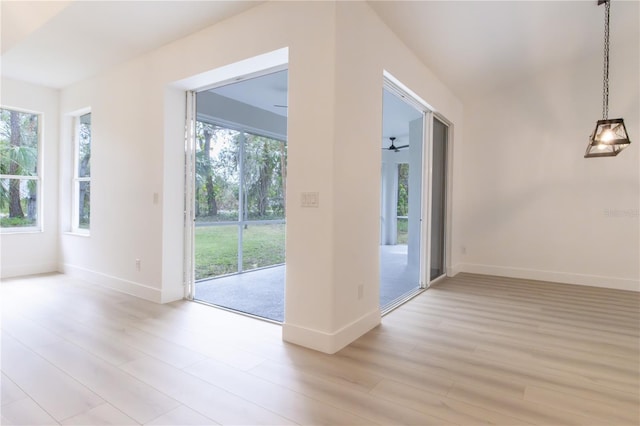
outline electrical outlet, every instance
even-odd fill
[[[461,254],[465,255],[467,253],[467,249],[466,246],[461,246]]]
[[[364,292],[364,288],[362,284],[358,285],[358,300],[361,300],[363,297]]]
[[[136,259],[135,263],[136,267],[136,270],[139,271],[141,270],[141,263],[140,259]]]

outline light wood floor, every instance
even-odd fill
[[[427,291],[384,318],[382,325],[332,357],[281,342],[281,327],[190,302],[157,305],[57,275],[8,280],[2,283],[2,424],[177,424],[406,424],[421,425],[442,424],[639,425],[639,339],[640,299],[637,293],[463,274]]]

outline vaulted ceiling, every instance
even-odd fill
[[[603,20],[604,8],[596,6],[596,0],[576,1],[369,1],[370,5],[380,17],[446,85],[462,98],[481,94],[509,81],[534,73],[563,62],[602,54]],[[61,88],[115,65],[242,12],[262,2],[253,1],[5,1],[1,1],[1,68],[3,76],[57,88]],[[637,50],[640,37],[640,2],[614,0],[612,4],[612,61],[616,61],[615,48],[623,44],[633,44]]]
[[[596,0],[570,1],[513,1],[373,1],[369,3],[379,16],[414,53],[451,89],[461,98],[487,93],[499,86],[541,72],[548,68],[594,56],[602,58],[604,29],[604,6],[598,6]],[[617,48],[631,45],[638,51],[640,43],[640,1],[611,0],[611,28],[612,66],[615,66]]]

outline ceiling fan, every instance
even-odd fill
[[[388,148],[382,148],[383,150],[387,150],[395,152],[399,152],[402,149],[407,148],[410,146],[408,144],[406,145],[395,146],[394,140],[395,142],[396,137],[390,137],[391,144],[390,145]]]

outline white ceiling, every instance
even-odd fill
[[[261,1],[180,1],[1,1],[2,76],[56,88],[60,88],[89,77],[107,68],[157,48],[209,26],[257,5]]]
[[[388,91],[383,89],[383,135],[382,146],[387,148],[390,144],[389,137],[397,137],[395,145],[401,145],[408,144],[409,128],[409,123],[414,120],[420,118],[423,114],[419,111]]]
[[[565,61],[602,54],[603,20],[604,6],[596,6],[596,0],[578,1],[368,1],[370,5],[387,24],[445,84],[463,99],[490,91],[499,85]],[[192,33],[257,5],[259,1],[44,1],[5,1],[0,1],[2,50],[1,67],[3,76],[52,87],[60,88],[86,78],[114,65]],[[612,49],[623,43],[633,43],[637,50],[640,37],[640,1],[615,0],[612,4]]]
[[[287,70],[276,72],[230,84],[210,90],[212,92],[256,107],[283,116],[287,116],[288,74]]]
[[[282,106],[287,105],[288,85],[288,71],[284,70],[237,82],[208,90],[211,92],[283,116],[287,116],[287,109]],[[395,145],[408,144],[409,126],[410,122],[421,117],[422,113],[387,90],[383,90],[383,128],[382,147],[388,147],[392,136],[397,138]]]
[[[462,99],[487,93],[499,86],[565,62],[579,60],[586,57],[602,57],[604,26],[604,6],[597,6],[597,0],[574,1],[369,1],[371,6],[381,18],[412,51],[451,89]],[[640,1],[613,0],[611,4],[611,27],[612,67],[615,67],[615,48],[624,43],[630,43],[638,50],[640,38]]]

